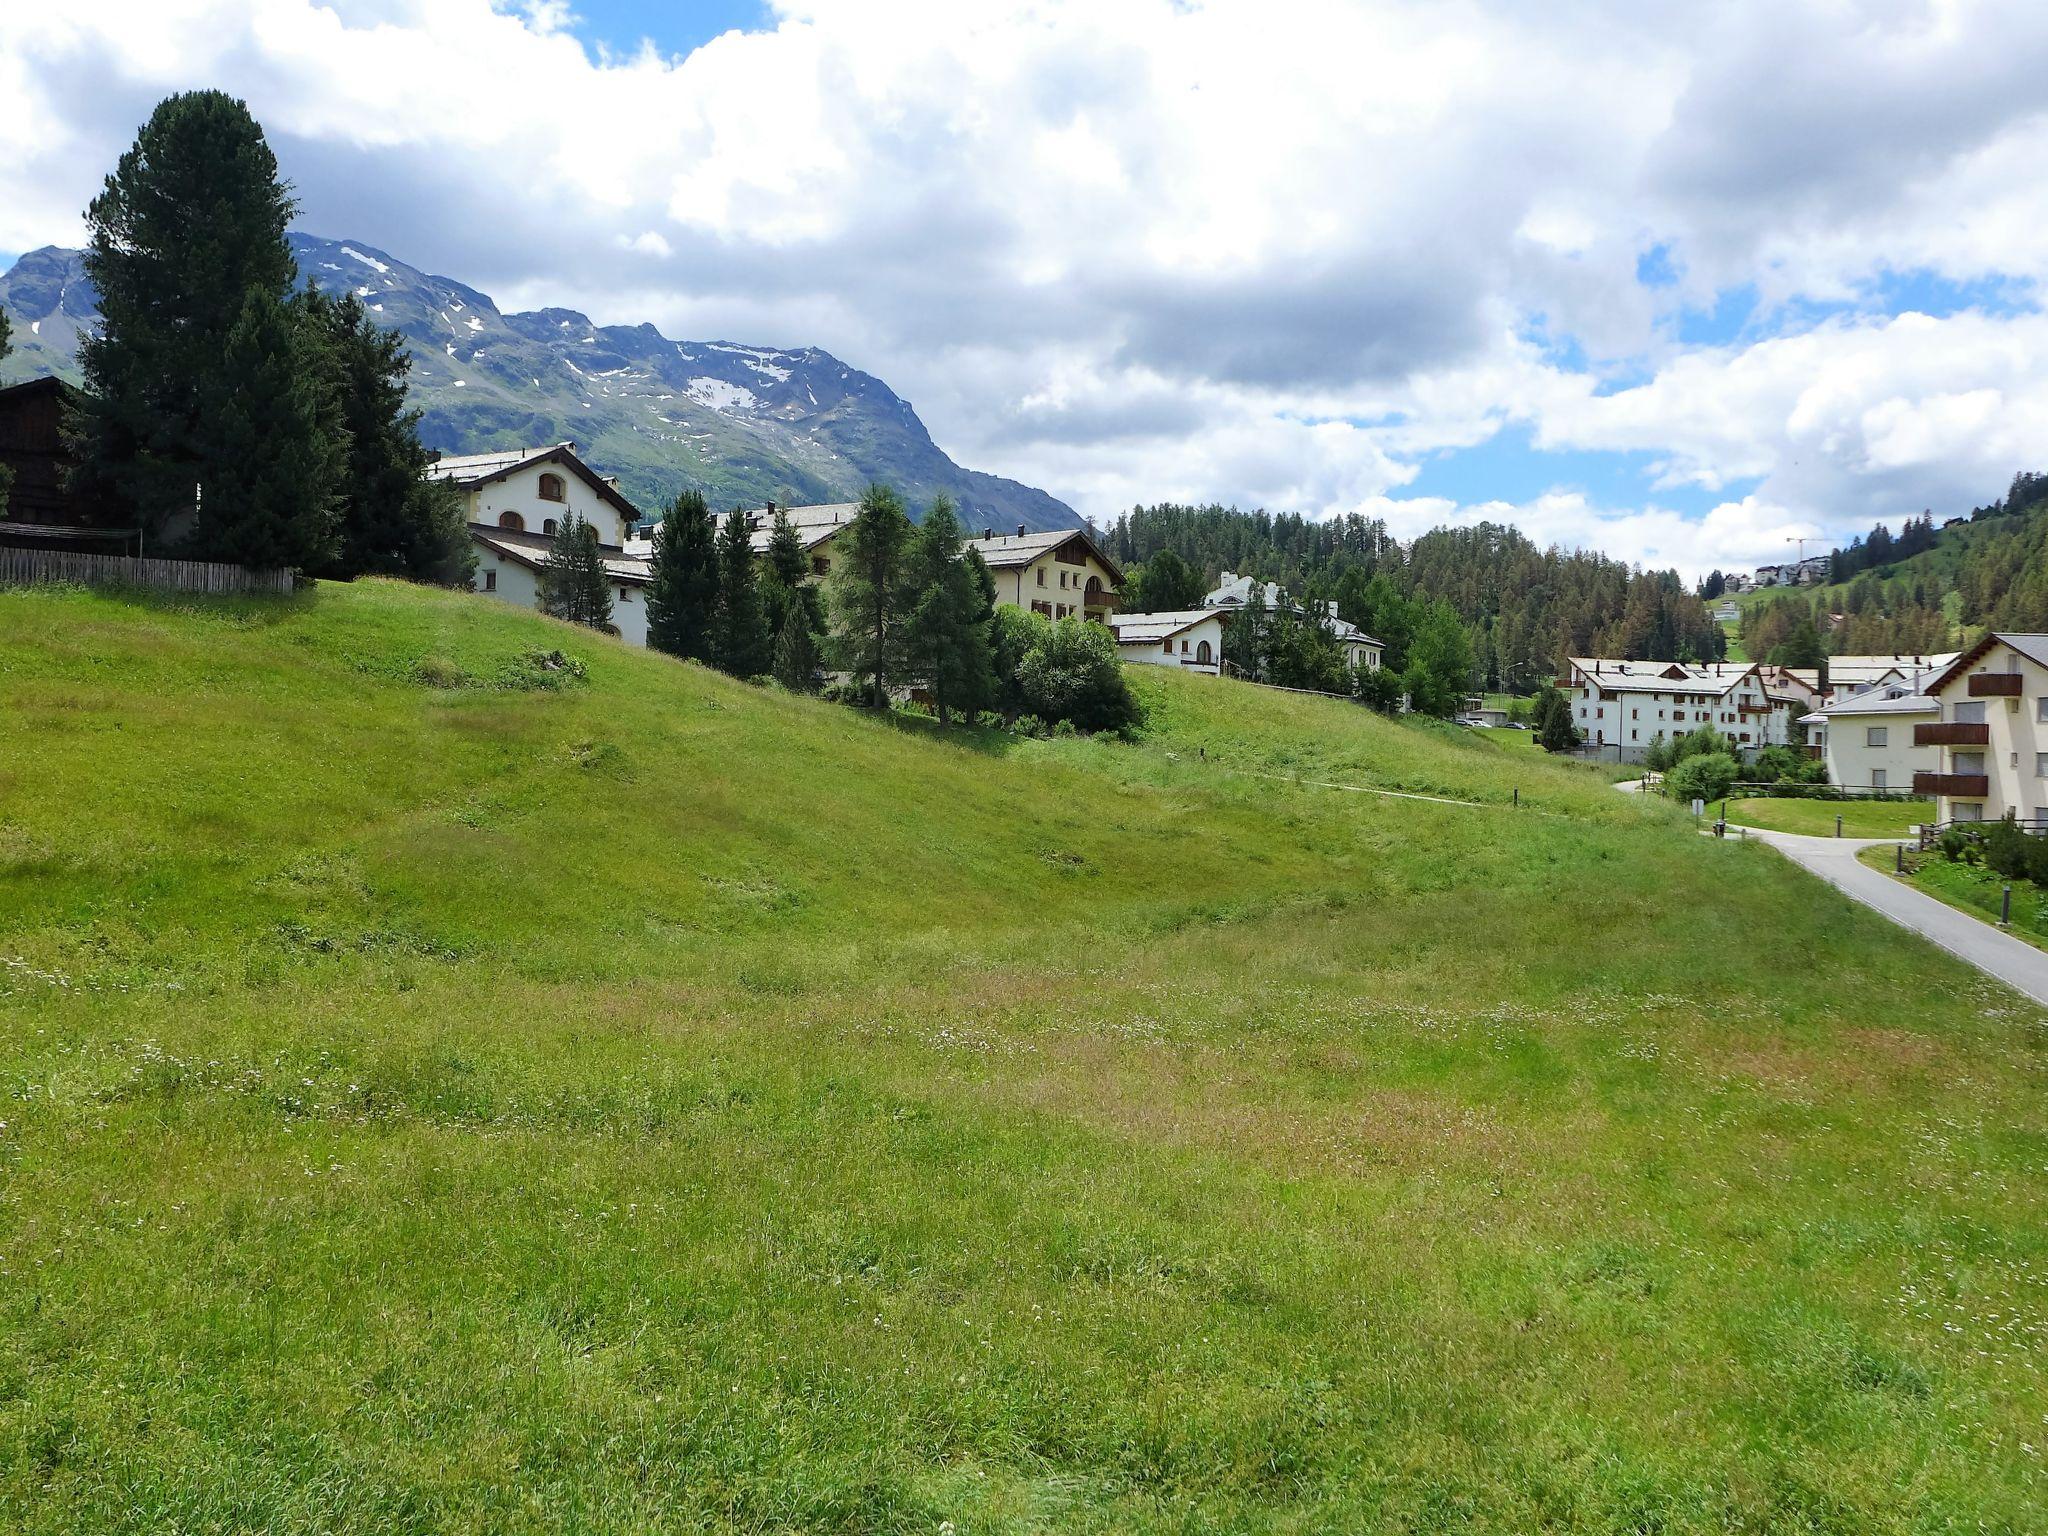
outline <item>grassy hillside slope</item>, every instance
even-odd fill
[[[1675,811],[1477,734],[1384,722],[1345,705],[1204,679],[1138,675],[1154,722],[1141,744],[951,739],[752,689],[488,602],[370,581],[277,603],[172,604],[71,592],[0,595],[0,1529],[58,1531],[958,1530],[2025,1530],[2041,1510],[2048,1250],[2041,1014],[1755,849],[1699,840]],[[588,665],[579,682],[521,660],[557,646]]]

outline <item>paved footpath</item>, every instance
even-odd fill
[[[1804,836],[1749,828],[1748,837],[1764,841],[1844,893],[2040,1003],[2048,1006],[2048,954],[1858,861],[1857,852],[1871,846],[1891,846],[1894,839],[1862,840]]]

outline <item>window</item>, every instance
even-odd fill
[[[1045,571],[1041,566],[1036,573],[1036,584],[1042,588],[1045,584]]]
[[[1871,788],[1880,791],[1886,790],[1888,786],[1887,779],[1887,771],[1883,769],[1874,769],[1871,773]]]
[[[1190,642],[1184,638],[1180,642],[1180,650],[1183,655],[1190,653]]]
[[[623,603],[629,603],[633,601],[632,589],[628,586],[621,585],[619,589],[619,600]]]
[[[556,502],[566,501],[565,486],[562,477],[552,473],[543,473],[539,478],[539,495],[541,499]]]
[[[1983,808],[1982,802],[1951,802],[1952,820],[1973,822],[1983,820]]]
[[[829,573],[829,562],[825,556],[819,555],[813,555],[811,561],[812,574],[821,578]]]
[[[1196,651],[1196,661],[1198,665],[1209,665],[1212,661],[1211,643],[1205,639],[1198,643]]]
[[[1169,638],[1162,642],[1162,652],[1169,656],[1173,654],[1173,640]]]
[[[1982,751],[1974,752],[1955,751],[1951,755],[1951,772],[1961,775],[1979,775],[1985,772],[1985,755]]]
[[[549,518],[543,521],[542,530],[544,534],[551,536],[556,534],[558,526],[556,519]]]
[[[2048,696],[2041,696],[2037,701],[2037,719],[2048,724]]]
[[[525,525],[524,519],[519,513],[509,511],[501,514],[498,519],[498,526],[502,529],[513,531],[525,531]]]
[[[1958,701],[1953,706],[1953,723],[1983,724],[1987,722],[1987,703],[1981,699],[1976,701]]]
[[[1632,708],[1630,717],[1632,721],[1639,718],[1639,710]]]
[[[2035,777],[2040,778],[2048,778],[2048,752],[2036,752]]]
[[[483,591],[488,592],[494,592],[497,587],[497,571],[493,569],[483,571]]]
[[[1881,726],[1866,727],[1866,746],[1876,748],[1886,747],[1888,743],[1888,728]]]

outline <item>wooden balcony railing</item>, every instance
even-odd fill
[[[1945,796],[1970,799],[1988,797],[1989,780],[1986,774],[1956,774],[1922,771],[1913,775],[1913,789],[1916,794]]]
[[[1974,746],[1989,745],[1989,725],[1984,723],[1944,722],[1940,723],[1923,723],[1914,725],[1914,745],[1919,746]]]
[[[1969,675],[1967,692],[1970,697],[2019,697],[2021,693],[2021,676],[2017,673],[1996,673],[1986,672]]]

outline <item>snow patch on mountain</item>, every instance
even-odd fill
[[[710,377],[699,377],[691,380],[685,391],[701,404],[718,411],[751,410],[759,407],[758,397],[745,387]]]

